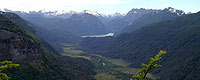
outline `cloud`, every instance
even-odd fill
[[[62,8],[68,6],[75,7],[73,6],[78,6],[93,5],[109,5],[122,4],[129,3],[133,0],[1,0],[0,7],[3,8],[19,9],[45,9],[50,8],[48,9]]]

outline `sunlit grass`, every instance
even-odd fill
[[[85,53],[81,50],[74,50],[65,48],[64,51],[65,49],[64,53],[67,54],[72,54],[77,55],[83,53]]]
[[[138,70],[139,71],[141,70],[137,68],[114,68],[116,69],[112,69],[114,70],[122,72],[128,74],[133,74],[133,75],[137,74]]]
[[[119,79],[119,75],[109,74],[111,72],[115,71],[119,71],[121,73],[132,75],[136,75],[137,73],[140,69],[136,68],[131,68],[127,66],[130,64],[130,63],[120,59],[113,59],[107,58],[97,54],[90,54],[86,52],[82,51],[84,50],[77,49],[77,45],[67,44],[62,44],[65,46],[63,47],[64,51],[63,56],[80,57],[90,60],[95,66],[97,66],[98,69],[96,70],[97,74],[96,76],[95,74],[95,78],[98,80],[117,80]],[[151,74],[148,74],[147,77],[152,79],[154,80],[157,78]],[[103,61],[105,64],[105,66],[102,66]],[[126,77],[128,77],[127,75]]]
[[[127,67],[130,63],[124,61],[120,59],[109,59],[109,60],[112,64],[124,67]]]
[[[98,80],[118,80],[115,76],[108,74],[104,73],[100,73],[96,75],[95,74],[95,78]]]

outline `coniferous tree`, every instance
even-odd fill
[[[2,71],[13,68],[20,66],[20,64],[15,64],[11,61],[3,61],[1,62],[0,63],[0,80],[9,80],[10,77],[6,76],[8,75],[4,73],[1,73]]]
[[[141,64],[144,68],[140,70],[137,74],[139,75],[136,76],[132,76],[136,79],[133,80],[146,80],[146,76],[148,72],[154,68],[158,67],[162,67],[162,65],[159,65],[155,63],[162,58],[161,56],[166,53],[166,51],[160,50],[160,51],[154,58],[150,58],[151,61],[150,61],[148,65],[146,64]]]

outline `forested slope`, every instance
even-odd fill
[[[160,77],[161,80],[196,80],[200,79],[199,75],[200,69],[200,35],[200,12],[193,14],[176,18],[171,20],[162,21],[150,24],[130,33],[128,33],[122,34],[116,37],[96,38],[84,38],[81,44],[86,50],[93,52],[95,52],[104,56],[110,57],[113,58],[120,58],[133,63],[133,64],[129,66],[135,67],[139,67],[136,65],[140,65],[141,62],[146,63],[149,58],[154,56],[159,50],[167,50],[167,54],[164,55],[160,63],[164,66],[153,72],[156,74]]]
[[[5,15],[0,14],[0,60],[8,60],[12,61],[21,65],[21,66],[15,69],[12,69],[6,72],[11,79],[12,80],[94,80],[93,74],[94,75],[95,74],[93,66],[89,61],[81,58],[62,57],[58,55],[56,55],[50,48],[52,47],[48,47],[47,43],[42,43],[45,41],[41,41],[42,39],[35,34],[34,33],[35,30],[29,26],[26,25],[20,26],[20,24],[22,21],[13,14],[4,16]],[[16,17],[16,22],[14,22],[14,17],[15,19]],[[12,18],[13,20],[8,20]],[[9,19],[6,17],[10,17]],[[19,24],[15,24],[15,23],[19,23]],[[25,28],[26,30],[22,29]]]

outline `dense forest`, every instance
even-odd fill
[[[174,79],[178,80],[185,79],[183,80],[199,79],[199,55],[199,49],[200,43],[199,45],[200,37],[200,12],[196,13],[185,16],[178,17],[171,20],[168,20],[156,22],[148,25],[146,25],[141,28],[130,33],[125,33],[120,35],[116,37],[94,38],[86,38],[82,40],[81,45],[85,47],[85,50],[87,50],[94,53],[113,58],[119,58],[133,63],[129,66],[135,67],[139,67],[139,63],[143,62],[145,63],[148,59],[150,57],[154,56],[156,52],[156,51],[163,50],[167,50],[168,54],[166,54],[163,58],[161,62],[162,65],[163,63],[163,67],[158,69],[152,72],[158,75],[160,75],[159,76],[161,80],[166,79]]]

